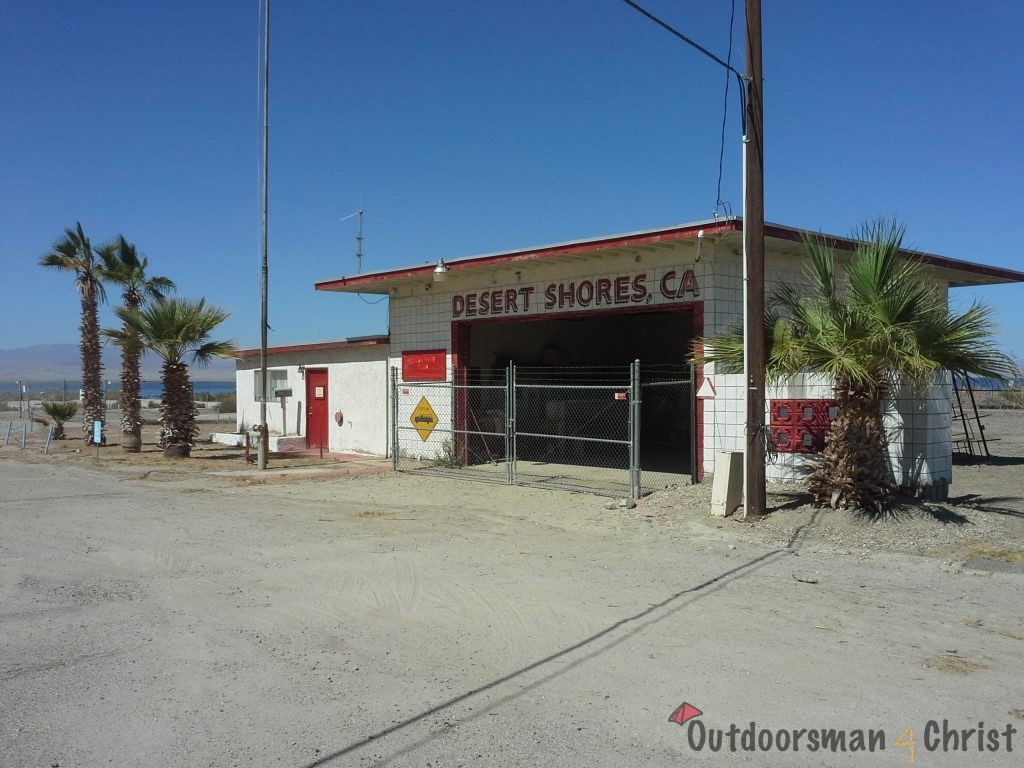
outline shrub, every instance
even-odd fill
[[[77,413],[78,407],[76,402],[43,402],[41,406],[43,410],[54,422],[54,430],[53,439],[65,439],[64,425],[69,420]]]

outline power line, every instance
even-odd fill
[[[727,72],[724,102],[724,109],[719,164],[719,171],[715,210],[724,205],[721,199],[721,183],[724,160],[724,140],[727,118],[727,109],[729,90],[729,74],[737,78],[742,128],[742,134],[746,135],[746,108],[745,83],[746,77],[732,66],[731,62],[733,43],[735,12],[735,0],[733,0],[730,19],[729,43],[727,61],[722,59],[674,27],[631,0],[621,0],[627,5],[724,68]]]
[[[742,80],[744,76],[728,63],[720,58],[698,43],[631,0],[621,0],[625,3],[655,23],[734,74]]]
[[[731,207],[727,202],[722,200],[721,193],[724,163],[725,135],[727,123],[729,90],[731,78],[728,71],[725,77],[723,104],[723,115],[721,129],[719,163],[715,209],[716,218],[719,208],[723,209],[727,215],[731,215]],[[733,49],[735,12],[736,2],[732,0],[729,27],[729,39],[726,66],[730,68]]]

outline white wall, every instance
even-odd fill
[[[288,434],[306,435],[306,402],[305,381],[298,367],[328,369],[328,449],[332,452],[358,452],[384,456],[388,454],[388,345],[369,346],[268,355],[268,369],[283,369],[287,371],[288,385],[294,396],[286,400]],[[237,419],[236,428],[242,432],[259,422],[260,403],[256,401],[254,390],[254,371],[259,369],[259,357],[239,360],[236,367]],[[282,409],[279,401],[272,399],[267,405],[267,421],[271,434],[282,434]],[[334,415],[340,411],[345,415],[341,427],[335,422]]]
[[[616,309],[608,305],[590,305],[546,309],[543,290],[551,283],[629,276],[631,286],[633,277],[643,274],[650,301],[643,302],[642,307],[654,308],[703,300],[706,295],[704,287],[714,268],[713,244],[702,245],[702,260],[697,262],[697,243],[676,244],[657,250],[642,248],[618,254],[603,254],[597,258],[565,263],[523,264],[470,276],[453,273],[441,284],[428,280],[392,298],[390,302],[390,320],[391,364],[401,371],[403,351],[446,349],[449,380],[451,376],[451,346],[452,299],[454,295],[474,291],[505,289],[533,289],[529,310],[500,315],[501,319],[513,321],[540,315],[558,314],[568,316],[583,311]],[[666,297],[661,290],[661,282],[672,270],[678,274],[668,284],[677,288],[682,272],[693,269],[701,291],[700,295],[685,295],[675,299]],[[410,441],[406,453],[420,457],[434,457],[443,450],[443,443],[451,434],[437,428],[426,441]],[[439,427],[451,429],[451,408],[440,389],[432,394],[423,389],[439,417]],[[420,386],[414,386],[409,398],[399,398],[398,423],[408,424],[412,411],[419,399]],[[632,303],[617,306],[638,306]]]
[[[553,282],[644,274],[650,298],[644,305],[651,309],[680,302],[703,301],[704,336],[710,336],[743,319],[741,243],[738,235],[715,242],[711,237],[702,244],[699,261],[695,242],[677,243],[659,250],[633,248],[568,263],[523,263],[472,274],[451,273],[445,282],[434,283],[427,279],[392,296],[390,303],[391,365],[401,368],[402,351],[446,349],[449,379],[451,375],[452,295],[499,288],[533,288],[530,310],[500,315],[507,321],[545,314],[571,315],[595,306],[547,309],[543,305],[543,287]],[[948,484],[952,475],[949,435],[950,387],[945,383],[918,395],[901,393],[885,418],[891,441],[890,455],[896,481],[913,485]],[[713,474],[716,450],[743,450],[745,429],[744,384],[742,374],[718,375],[710,365],[704,374],[712,379],[718,395],[712,400],[701,400],[698,404],[704,415],[703,467],[707,474]],[[770,296],[777,285],[805,283],[801,245],[769,243],[766,293]],[[769,388],[765,398],[831,398],[831,383],[819,377],[803,377],[790,386]],[[692,268],[700,287],[700,294],[673,299],[664,297],[659,289],[660,279],[672,270],[678,273]],[[777,454],[766,470],[771,481],[790,481],[802,478],[803,454]],[[423,456],[437,455],[447,434],[437,429],[422,446],[415,446]],[[399,400],[399,423],[407,423],[415,403]],[[450,427],[450,408],[436,407],[441,427]]]

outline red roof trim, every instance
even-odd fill
[[[638,246],[651,243],[692,239],[702,229],[707,235],[742,231],[742,219],[735,218],[717,222],[699,222],[662,230],[641,232],[529,249],[466,258],[445,262],[452,272],[476,267],[537,261],[567,255]],[[382,282],[419,278],[431,279],[435,267],[434,263],[404,268],[317,282],[314,288],[319,291],[337,291],[359,286],[372,286]],[[958,271],[1009,282],[1024,282],[1024,272],[974,263],[923,252],[907,250],[906,254],[930,266]],[[855,240],[774,224],[765,223],[764,230],[765,237],[799,242],[805,236],[821,236],[830,247],[851,252],[857,245]]]
[[[389,343],[389,336],[377,336],[357,339],[273,347],[269,347],[267,351],[268,355],[273,355],[353,348],[384,345]],[[240,350],[240,357],[252,357],[259,356],[261,349]]]
[[[1024,282],[1024,272],[974,263],[924,252],[906,249],[902,252],[909,258],[915,259],[926,265],[958,271],[1015,282]],[[813,238],[821,237],[829,248],[850,251],[856,250],[858,242],[852,239],[818,233],[765,223],[764,236],[793,241],[801,241],[806,235]],[[737,228],[742,230],[742,220]]]
[[[694,238],[699,230],[703,230],[708,235],[737,230],[737,220],[728,220],[721,223],[696,223],[659,231],[617,236],[511,252],[466,258],[445,262],[452,272],[479,266],[526,262],[573,254],[636,246],[658,242]],[[436,265],[427,265],[324,281],[315,283],[315,290],[327,291],[419,276],[428,277],[432,275]]]

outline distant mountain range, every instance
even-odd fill
[[[0,350],[0,381],[57,381],[64,379],[78,381],[82,375],[79,344],[47,344]],[[217,360],[207,367],[196,369],[191,378],[204,381],[234,381],[235,362],[231,360]],[[107,344],[103,350],[104,380],[117,381],[120,375],[120,349]],[[143,356],[142,367],[142,378],[156,381],[160,376],[160,365],[158,360],[151,355]]]

